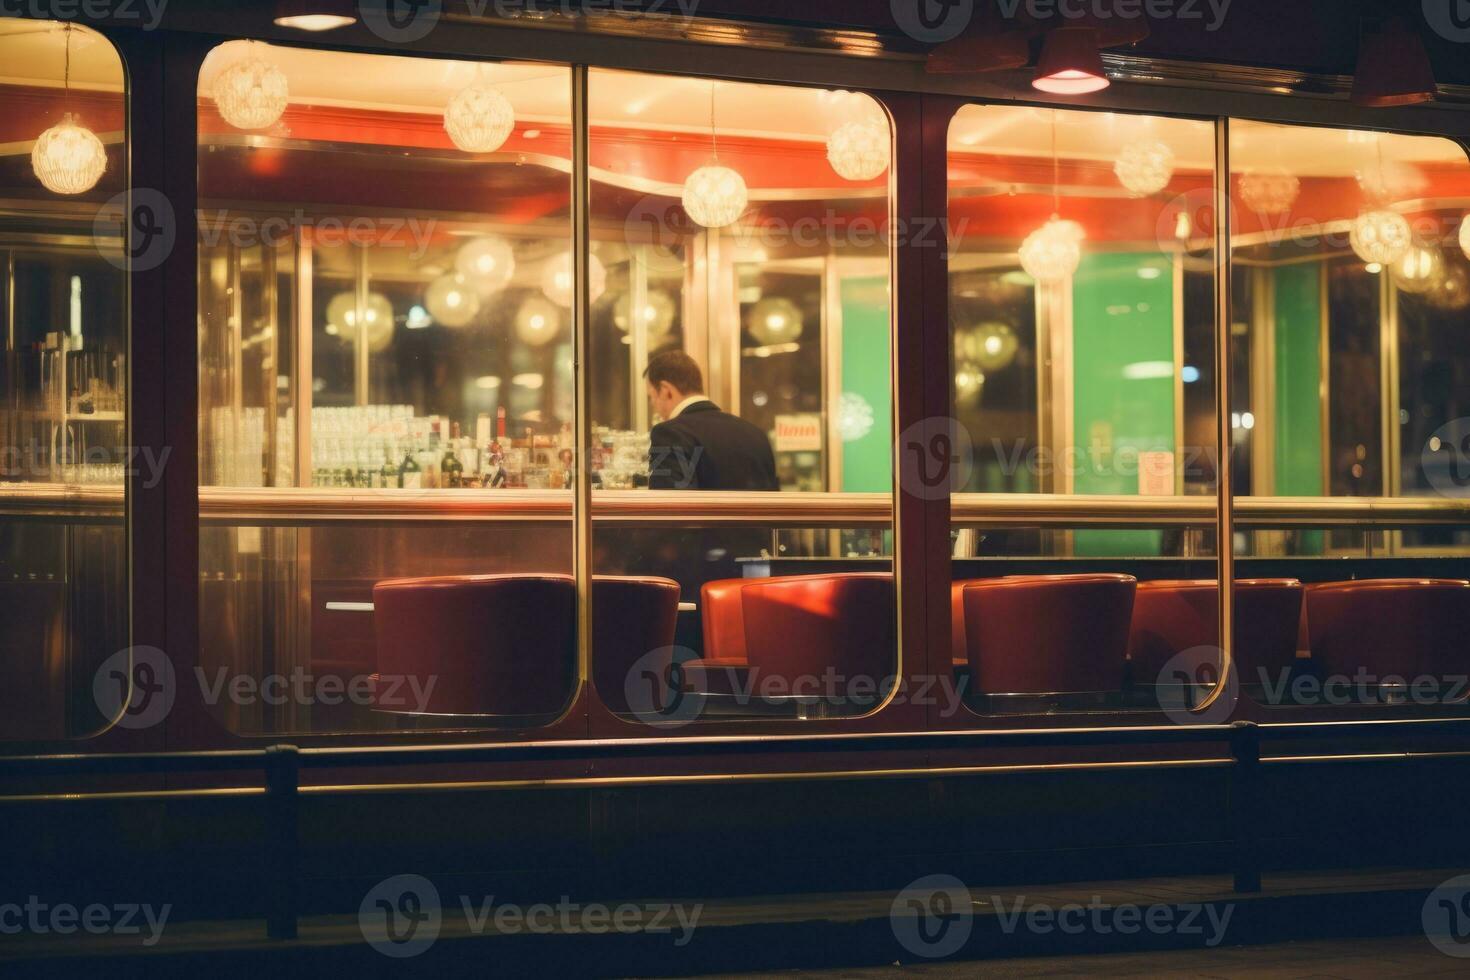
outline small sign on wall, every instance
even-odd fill
[[[1174,454],[1170,451],[1146,451],[1139,454],[1139,494],[1146,496],[1170,496],[1174,494]]]
[[[775,452],[785,452],[821,451],[822,446],[822,419],[820,414],[812,413],[777,415],[775,421]]]

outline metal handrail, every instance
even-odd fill
[[[330,490],[307,488],[199,488],[200,519],[210,523],[277,524],[358,522],[387,520],[564,523],[572,520],[572,492],[543,490]],[[593,492],[591,517],[600,525],[710,524],[823,527],[887,526],[893,522],[893,496],[883,493],[748,493],[633,490]],[[1213,496],[1074,495],[998,493],[961,493],[951,498],[951,520],[956,526],[1109,527],[1213,526],[1216,518]],[[1470,523],[1470,498],[1305,497],[1239,497],[1235,498],[1236,526],[1249,528],[1430,526]],[[80,487],[51,484],[0,484],[0,516],[122,518],[124,501],[121,487]]]

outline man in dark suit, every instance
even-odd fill
[[[770,438],[759,427],[724,411],[704,395],[703,374],[694,359],[682,351],[668,351],[652,357],[644,373],[652,406],[664,420],[652,428],[650,451],[650,489],[774,491],[780,490]]]

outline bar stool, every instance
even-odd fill
[[[862,678],[866,697],[892,672],[896,643],[893,578],[890,573],[835,573],[759,579],[722,580],[705,584],[702,593],[706,656],[687,665],[685,675],[691,690],[711,696],[748,694],[762,702],[820,703],[824,697],[848,698],[852,681]]]
[[[513,574],[396,579],[378,582],[373,589],[378,671],[374,676],[374,704],[378,710],[410,715],[554,716],[565,709],[576,684],[576,631],[574,579],[564,575]],[[428,693],[419,704],[415,692]]]
[[[656,650],[668,654],[660,662],[641,665],[660,678],[672,665],[680,590],[679,583],[667,578],[626,576],[596,576],[593,581],[592,606],[593,630],[592,673],[600,699],[614,712],[624,714],[631,712],[626,693],[630,673],[639,668],[642,659]]]
[[[1218,583],[1214,580],[1163,580],[1139,583],[1135,597],[1129,644],[1129,660],[1134,682],[1155,685],[1168,662],[1182,652],[1201,647],[1219,649]],[[1255,685],[1286,676],[1295,666],[1304,589],[1296,579],[1239,579],[1234,582],[1235,666],[1239,683]],[[1210,658],[1218,671],[1218,657]]]
[[[1313,584],[1306,589],[1306,618],[1313,659],[1324,675],[1351,678],[1363,672],[1379,681],[1392,675],[1408,682],[1418,676],[1447,677],[1463,675],[1470,666],[1463,651],[1465,623],[1470,622],[1470,580],[1382,579]]]
[[[1017,576],[959,582],[967,654],[976,693],[989,696],[1079,694],[1101,694],[1121,690],[1136,583],[1134,576],[1109,574]]]

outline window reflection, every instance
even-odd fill
[[[593,251],[609,271],[607,293],[593,307],[593,350],[607,353],[591,365],[594,488],[748,493],[731,508],[753,515],[745,527],[707,525],[692,517],[676,528],[626,528],[594,523],[594,566],[598,575],[644,576],[677,584],[682,609],[669,639],[685,662],[662,664],[675,702],[700,704],[697,720],[863,715],[882,700],[846,697],[858,673],[873,685],[896,668],[891,516],[871,527],[770,525],[759,520],[764,494],[877,494],[892,499],[892,365],[887,216],[891,133],[883,108],[867,95],[594,70],[589,82]],[[623,689],[630,669],[612,636],[594,637],[594,676],[603,701],[631,721],[652,722]],[[649,453],[648,475],[598,468],[597,454],[616,459],[623,439]],[[811,696],[760,695],[764,680],[785,688],[804,679],[817,684]],[[853,617],[852,602],[870,609]]]
[[[160,462],[131,453],[127,433],[129,326],[120,195],[126,188],[126,84],[121,59],[108,41],[95,31],[59,22],[0,18],[0,59],[6,64],[0,190],[6,206],[0,218],[0,338],[4,344],[0,404],[4,459],[0,461],[0,493],[9,503],[0,525],[0,635],[4,636],[6,680],[0,687],[0,739],[38,740],[88,736],[114,722],[127,689],[109,686],[94,698],[93,680],[115,670],[123,683],[129,675],[128,648],[127,554],[123,499],[125,474],[132,467],[153,474]],[[67,503],[86,497],[86,508]]]
[[[1213,233],[1205,212],[1213,184],[1213,126],[1201,121],[1020,107],[966,106],[951,121],[949,145],[951,396],[959,443],[966,448],[953,504],[952,666],[973,711],[984,714],[1149,710],[1189,701],[1164,690],[1172,655],[1140,643],[1130,613],[1154,580],[1207,579],[1215,574],[1212,495],[1216,486]],[[1045,519],[1004,519],[996,495],[1047,495]],[[1218,644],[1217,624],[1206,622],[1190,632],[1190,646]],[[1113,517],[1098,520],[1096,499],[1119,501]],[[1197,499],[1188,519],[1172,516],[1175,506]]]
[[[389,57],[232,42],[211,51],[200,76],[201,602],[206,673],[242,676],[253,685],[300,678],[306,697],[211,704],[217,719],[236,732],[262,733],[438,727],[523,727],[553,722],[576,690],[571,512],[575,460],[570,230],[570,72],[562,67]],[[498,521],[497,507],[517,508],[534,492],[549,502],[531,520]],[[457,497],[484,508],[468,523],[433,502]],[[537,623],[547,629],[536,658],[523,657]]]

